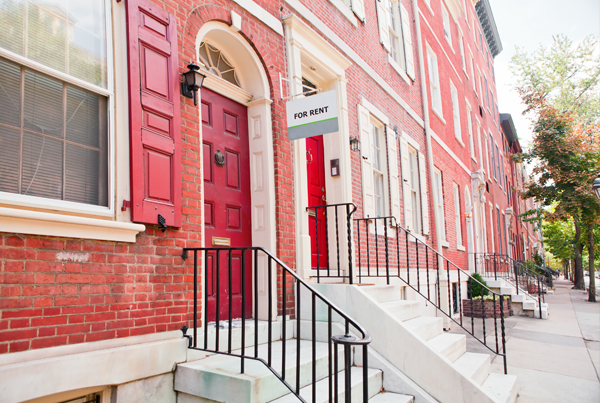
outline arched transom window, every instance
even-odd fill
[[[241,87],[234,68],[230,62],[225,57],[219,49],[205,42],[200,43],[199,51],[200,59],[204,66],[202,69],[231,83],[239,87]]]

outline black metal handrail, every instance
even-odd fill
[[[505,374],[507,371],[505,329],[504,298],[449,260],[409,231],[398,224],[394,216],[354,219],[356,224],[357,254],[357,264],[359,283],[365,277],[385,277],[388,285],[392,277],[397,277],[470,335],[496,355],[503,357]],[[482,337],[477,337],[475,329],[475,307],[477,299],[473,297],[473,289],[476,284],[490,295],[493,302],[493,316],[494,338],[490,341],[486,333],[486,309],[483,295],[480,304],[482,324]],[[441,299],[440,272],[445,273],[448,280],[448,309],[443,308]],[[465,316],[460,283],[467,281],[467,294],[471,325],[465,324],[464,320]],[[451,290],[450,273],[456,273],[458,285],[455,290]],[[421,291],[421,277],[426,275],[427,291]],[[433,294],[430,285],[431,276],[435,276],[436,286]],[[411,271],[416,271],[416,288],[411,281]],[[380,261],[385,262],[385,272],[380,267]],[[499,313],[495,307],[498,300],[500,307]],[[457,303],[452,305],[452,298]],[[498,319],[501,323],[498,330]],[[374,262],[375,268],[370,267]]]
[[[514,259],[507,255],[499,254],[475,254],[475,270],[487,277],[492,277],[496,280],[499,278],[505,280],[515,287],[517,295],[523,293],[538,304],[539,319],[542,319],[542,305],[545,301],[544,292],[544,287],[551,288],[552,284],[548,282],[547,277],[539,274],[528,268],[525,264]]]
[[[352,283],[353,274],[352,263],[352,240],[351,236],[352,224],[351,225],[352,215],[357,211],[357,206],[353,203],[341,203],[337,204],[332,204],[306,207],[306,211],[315,217],[315,236],[317,260],[315,270],[318,284],[322,276],[329,278],[333,277],[340,278],[350,278],[350,283]],[[348,255],[348,271],[344,274],[341,269],[340,259],[341,255],[340,248],[339,219],[339,209],[341,206],[345,209]],[[320,267],[320,259],[319,257],[321,252],[319,242],[319,237],[324,235],[319,232],[319,218],[320,214],[324,217],[326,245],[325,251],[327,260],[326,267]],[[329,218],[332,214],[335,221],[335,232],[336,258],[337,266],[332,268],[331,261],[331,254],[329,250],[330,235],[329,234]],[[333,213],[329,212],[333,209]],[[326,273],[322,273],[325,269]]]
[[[182,257],[185,261],[191,252],[193,256],[194,280],[193,335],[190,341],[190,348],[217,354],[223,354],[240,358],[241,372],[244,373],[244,359],[252,359],[261,362],[302,402],[307,402],[300,396],[301,310],[302,302],[301,291],[308,291],[310,296],[311,322],[311,334],[306,336],[312,338],[312,402],[316,401],[317,380],[316,361],[316,316],[317,300],[321,301],[327,309],[329,402],[337,401],[339,387],[338,378],[338,345],[342,345],[344,352],[344,380],[345,402],[351,403],[351,346],[358,345],[363,347],[363,402],[368,402],[368,355],[367,348],[371,340],[370,334],[320,293],[299,277],[283,262],[261,247],[211,247],[207,248],[184,248]],[[219,347],[220,334],[217,328],[214,349],[209,346],[207,325],[209,322],[208,309],[204,309],[204,339],[202,347],[198,341],[198,258],[203,259],[202,267],[206,268],[210,257],[214,263],[213,268],[216,272],[216,286],[215,290],[216,307],[216,322],[218,327],[220,316],[221,298],[226,298],[228,306],[228,345],[226,351],[222,351]],[[259,255],[266,258],[266,267],[267,285],[268,315],[267,324],[268,328],[267,357],[259,357],[258,331],[254,332],[254,349],[246,345],[245,329],[247,312],[246,307],[246,262],[250,260],[253,279],[250,294],[255,296],[253,303],[254,317],[254,327],[258,330],[259,294]],[[221,296],[220,281],[223,269],[227,271],[228,290],[232,290],[232,260],[233,254],[238,259],[241,276],[241,347],[238,353],[232,349],[232,318],[233,299],[227,294]],[[286,317],[289,312],[296,322],[296,373],[295,386],[291,385],[286,378]],[[282,342],[281,373],[274,369],[272,355],[272,331],[274,300],[273,284],[273,273],[276,277],[277,313],[282,312]],[[334,312],[343,320],[345,335],[332,336]],[[226,268],[222,269],[221,257],[224,253],[227,260]],[[359,340],[351,334],[350,326],[361,336]],[[204,275],[205,283],[204,295],[208,296],[208,281]],[[292,298],[293,302],[288,301],[288,292]]]

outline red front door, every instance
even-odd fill
[[[204,189],[205,247],[225,246],[228,242],[231,247],[251,247],[251,221],[250,176],[247,111],[246,107],[207,89],[202,89],[203,159]],[[246,290],[246,317],[251,317],[251,255],[246,255],[245,285],[241,281],[241,253],[231,253],[231,289],[229,270],[229,254],[223,250],[219,254],[219,267],[217,271],[217,257],[215,252],[209,254],[207,265],[207,298],[208,322],[216,320],[217,304],[216,291],[220,289],[219,302],[219,320],[226,320],[229,316],[229,301],[231,297],[231,318],[240,318],[242,314],[241,295],[243,286]]]
[[[324,158],[323,147],[323,136],[307,137],[306,144],[308,195],[308,206],[319,206],[326,205],[325,180]],[[314,210],[309,211],[309,232],[311,239],[311,262],[312,268],[327,268],[327,247],[325,213],[325,209],[319,209],[316,215]]]

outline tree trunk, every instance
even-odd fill
[[[583,246],[580,242],[581,230],[580,224],[575,220],[575,250],[576,254],[575,256],[574,285],[573,289],[585,290],[585,285],[583,273],[583,264],[582,260]]]
[[[589,224],[588,229],[589,251],[589,274],[590,278],[589,287],[589,295],[588,302],[596,302],[595,287],[595,281],[594,258],[594,245],[593,228],[593,224]]]

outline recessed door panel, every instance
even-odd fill
[[[326,205],[324,157],[323,140],[323,136],[306,138],[306,151],[308,195],[308,206],[321,206]],[[316,215],[314,210],[309,211],[309,233],[311,240],[311,264],[313,269],[324,269],[327,265],[327,253],[326,220],[325,209],[319,209]]]

